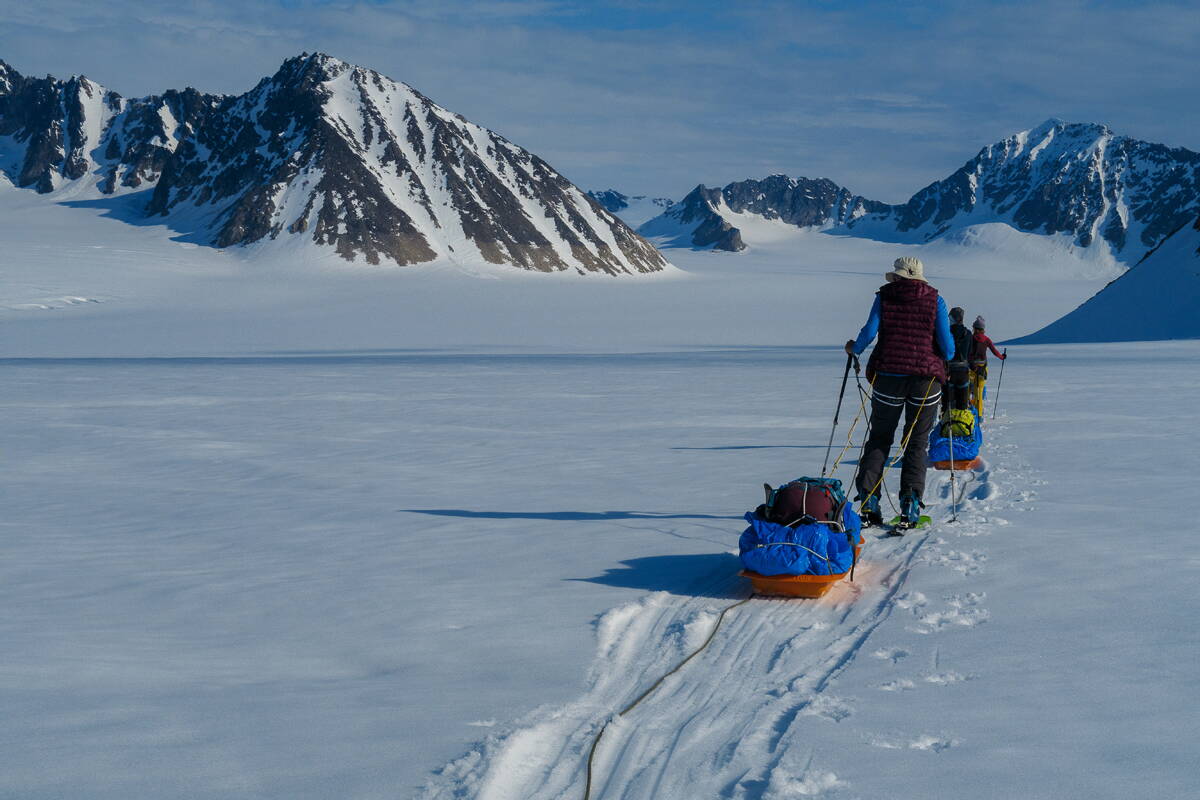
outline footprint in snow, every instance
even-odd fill
[[[817,716],[839,722],[853,714],[853,709],[849,701],[836,696],[816,695],[804,708],[801,713],[807,716]]]
[[[918,591],[908,592],[895,599],[895,604],[898,608],[907,609],[913,609],[916,614],[915,610],[928,604],[928,599],[924,594]]]
[[[972,674],[964,674],[952,671],[929,674],[924,677],[925,682],[936,685],[948,685],[973,680],[979,676]]]
[[[987,561],[987,554],[978,550],[968,552],[948,549],[940,551],[934,551],[926,554],[922,560],[926,563],[937,566],[946,566],[961,572],[964,576],[978,573],[982,568],[983,563]],[[938,543],[944,543],[940,539]]]
[[[899,648],[881,648],[872,653],[873,657],[883,660],[890,660],[893,664],[897,664],[900,660],[911,655],[909,651]]]
[[[987,621],[990,616],[988,610],[978,607],[985,597],[986,593],[970,593],[963,595],[954,595],[947,599],[947,609],[928,613],[919,617],[917,626],[909,628],[912,632],[927,634],[942,630],[951,626],[974,627]]]
[[[909,748],[914,749],[931,751],[939,753],[955,745],[956,741],[947,738],[928,735],[922,735],[908,744]]]
[[[947,737],[924,734],[912,739],[902,736],[887,737],[881,736],[875,736],[868,739],[870,745],[884,749],[913,749],[939,753],[957,744],[957,740]]]
[[[764,797],[775,798],[798,797],[815,797],[826,796],[828,792],[847,785],[834,772],[807,770],[799,777],[795,777],[783,770],[778,768],[772,771]]]

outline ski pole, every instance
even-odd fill
[[[948,426],[949,432],[950,464],[950,471],[952,517],[951,522],[957,522],[956,483],[955,477],[954,438],[953,434],[954,426],[954,419],[952,413]],[[950,406],[953,412],[953,399],[952,397]]]
[[[857,551],[855,542],[853,536],[850,537],[850,544],[852,556],[852,566],[850,571],[849,580],[853,583],[857,559]],[[861,538],[861,527],[860,529],[859,535]]]
[[[1004,365],[1006,361],[1007,351],[1006,347],[1003,352],[1003,356],[1001,364],[1001,369],[996,388],[996,397],[994,403],[992,419],[995,419],[999,395],[1004,369]]]
[[[826,472],[831,451],[834,437],[840,414],[840,410],[842,403],[850,369],[853,363],[857,373],[858,369],[858,362],[856,357],[852,354],[848,354],[845,368],[843,376],[834,418],[826,454],[821,474],[822,478],[826,477]]]

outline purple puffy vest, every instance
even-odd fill
[[[947,380],[945,362],[935,347],[938,293],[935,288],[922,281],[899,279],[884,286],[879,290],[881,317],[878,340],[867,365],[867,376],[872,379],[877,372],[934,377],[941,383]]]

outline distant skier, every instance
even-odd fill
[[[869,360],[866,373],[873,386],[870,432],[860,461],[856,484],[865,522],[882,525],[879,497],[885,462],[889,456],[902,410],[905,416],[904,459],[900,480],[900,528],[917,525],[926,476],[928,439],[940,405],[941,385],[947,381],[946,359],[955,353],[945,302],[924,278],[922,261],[913,257],[902,257],[895,260],[892,271],[885,274],[888,283],[878,290],[867,321],[856,339],[845,343],[847,354],[861,354],[877,336],[879,340]]]
[[[969,358],[971,385],[971,402],[981,415],[983,414],[983,394],[987,376],[987,355],[989,350],[1003,361],[1007,356],[998,351],[991,339],[985,333],[986,324],[983,316],[977,316],[973,324],[973,336]]]
[[[949,312],[951,324],[950,329],[954,344],[954,351],[947,360],[948,382],[943,386],[942,407],[944,417],[951,410],[960,410],[968,408],[970,377],[969,355],[973,344],[971,331],[964,325],[965,311],[960,307],[952,307]]]

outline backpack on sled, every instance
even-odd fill
[[[953,409],[943,419],[940,426],[941,436],[945,438],[969,439],[974,437],[975,421],[975,414],[969,409]]]
[[[749,525],[739,538],[739,555],[743,569],[739,573],[749,579],[757,594],[814,598],[822,595],[851,571],[862,543],[860,519],[846,498],[838,479],[803,477],[774,488],[765,483],[766,502],[744,517]]]
[[[847,502],[840,480],[833,478],[819,478],[801,477],[773,489],[769,484],[764,484],[767,501],[756,510],[756,515],[771,522],[789,527],[795,527],[801,524],[823,523],[843,531],[843,510]]]

